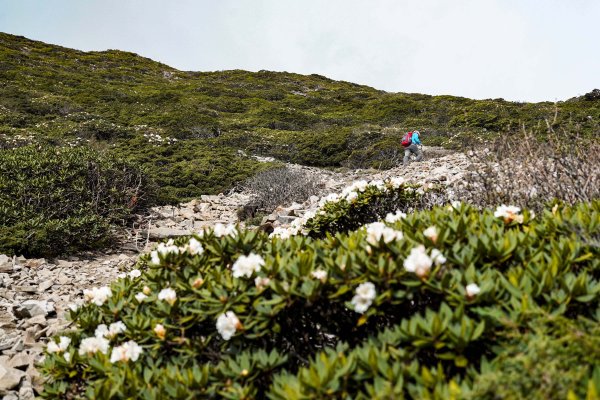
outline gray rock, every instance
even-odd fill
[[[18,394],[15,392],[7,392],[7,394],[1,399],[4,400],[19,400]]]
[[[27,374],[23,371],[6,366],[0,364],[0,394],[4,395],[9,391],[17,387],[20,383],[23,377]]]
[[[43,292],[53,286],[54,282],[53,280],[45,280],[38,285],[37,291],[39,292]]]
[[[19,400],[34,400],[35,398],[34,392],[30,382],[25,381],[19,390]]]
[[[33,357],[28,354],[25,352],[20,352],[13,356],[9,361],[7,366],[12,368],[26,370],[29,365],[33,363]]]
[[[26,327],[30,327],[36,325],[44,326],[44,327],[48,325],[48,324],[44,315],[38,315],[36,316],[31,318],[27,320],[26,321],[24,325]]]
[[[173,238],[183,236],[191,235],[193,233],[189,230],[185,230],[168,228],[150,228],[148,231],[143,233],[144,237],[147,234],[149,238],[154,240],[159,239]]]
[[[13,259],[3,254],[0,254],[0,273],[8,273],[13,272]]]
[[[17,306],[13,306],[13,313],[16,317],[20,319],[31,318],[40,315],[46,316],[50,313],[54,312],[54,308],[52,304],[45,301],[27,300]]]
[[[44,382],[44,378],[41,375],[33,365],[30,365],[27,370],[26,372],[28,381],[30,381],[32,385],[35,392],[40,393],[43,391]]]

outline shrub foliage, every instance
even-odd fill
[[[193,238],[164,243],[139,262],[138,269],[108,287],[85,293],[88,302],[71,313],[75,327],[54,340],[42,367],[47,378],[45,397],[134,398],[156,399],[163,398],[301,399],[312,398],[494,398],[495,379],[514,378],[514,385],[502,393],[515,398],[594,398],[600,389],[600,374],[590,362],[597,354],[594,338],[600,318],[600,252],[597,242],[600,231],[600,201],[547,210],[538,215],[508,207],[483,211],[461,203],[414,213],[386,225],[377,222],[355,231],[317,239],[297,234],[286,239],[220,226]],[[574,362],[570,348],[582,355],[584,366],[563,370]],[[535,363],[554,357],[560,359],[543,373]],[[556,382],[552,394],[536,383],[541,379]],[[577,346],[564,341],[577,337],[592,340]],[[513,358],[504,353],[507,348],[519,357]],[[534,375],[527,375],[531,368],[538,368]]]
[[[0,150],[0,253],[34,255],[54,255],[68,251],[96,248],[106,244],[110,239],[111,224],[119,223],[131,217],[132,213],[142,210],[153,200],[153,186],[140,169],[113,156],[82,147],[68,148],[27,146],[15,149]]]

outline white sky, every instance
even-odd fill
[[[394,92],[415,92],[429,94],[449,94],[479,99],[500,97],[521,101],[562,100],[588,92],[600,85],[600,0],[212,0],[0,0],[0,31],[82,50],[120,49],[134,52],[183,70],[206,71],[230,69],[289,71],[305,74],[315,73]]]

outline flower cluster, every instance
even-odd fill
[[[88,355],[92,355],[98,352],[105,354],[108,352],[109,344],[110,346],[109,340],[103,337],[96,337],[92,337],[84,338],[81,342],[79,348],[79,355],[81,356]]]
[[[238,235],[238,232],[236,227],[232,224],[225,225],[221,223],[217,223],[214,227],[213,232],[216,237],[221,237],[230,236],[234,237]]]
[[[430,255],[428,255],[424,246],[420,244],[419,246],[412,248],[408,256],[404,261],[404,267],[406,271],[416,274],[419,278],[424,278],[428,276],[433,264],[440,265],[446,262],[445,256],[437,249],[432,249]]]
[[[481,290],[479,286],[475,283],[470,283],[472,284],[468,284],[465,289],[466,291],[467,298],[471,299],[478,295],[479,294]]]
[[[192,237],[185,245],[179,247],[175,245],[173,239],[169,239],[166,243],[160,243],[155,250],[150,253],[151,257],[151,263],[155,265],[161,265],[161,258],[165,257],[169,254],[180,254],[187,253],[191,255],[200,255],[205,251],[201,244],[198,240]]]
[[[118,278],[122,279],[128,277],[132,279],[133,279],[137,278],[141,276],[141,272],[139,269],[135,269],[127,273],[122,273],[118,275]]]
[[[522,224],[524,219],[523,215],[519,214],[521,210],[520,208],[515,206],[510,206],[502,205],[498,206],[494,214],[495,217],[503,219],[505,223],[509,223],[513,221]]]
[[[352,298],[351,302],[354,307],[354,311],[358,313],[363,314],[371,305],[376,296],[376,289],[374,284],[370,282],[366,282],[361,284],[356,288],[354,297]]]
[[[261,290],[268,286],[270,282],[270,278],[266,277],[256,277],[254,282],[257,289]]]
[[[328,276],[327,271],[326,271],[322,269],[318,269],[311,272],[311,276],[323,282],[325,282]]]
[[[163,300],[172,305],[174,304],[177,298],[177,296],[175,290],[171,288],[164,288],[159,292],[158,297],[159,300]]]
[[[156,145],[157,145],[165,143],[166,144],[171,144],[175,143],[179,140],[178,139],[169,137],[164,138],[158,134],[152,133],[147,133],[142,135],[149,140],[147,141]]]
[[[115,337],[119,334],[125,332],[127,329],[125,325],[122,321],[118,321],[113,323],[108,327],[104,324],[98,325],[95,331],[95,336],[99,338],[106,338],[111,339]]]
[[[367,242],[372,245],[379,245],[382,239],[384,243],[389,243],[395,240],[403,240],[403,233],[387,226],[381,222],[374,222],[366,226],[367,238]]]
[[[429,239],[434,243],[436,242],[439,234],[438,230],[436,226],[431,226],[429,227],[423,231],[423,235]]]
[[[52,340],[48,343],[47,348],[48,353],[61,353],[66,351],[71,342],[71,338],[64,336],[60,336],[59,338],[59,342],[57,343],[53,340]]]
[[[385,221],[388,223],[394,223],[402,219],[406,218],[406,213],[405,213],[398,210],[394,213],[388,213],[385,218]]]
[[[136,362],[143,351],[142,347],[138,345],[135,341],[131,340],[117,347],[114,347],[110,358],[110,362],[113,363],[121,361],[125,362],[130,360]]]
[[[261,268],[265,263],[264,259],[260,256],[253,253],[251,253],[247,256],[243,255],[238,258],[234,263],[232,267],[233,277],[238,278],[243,276],[246,277],[251,277],[254,272],[259,272]]]
[[[224,340],[228,341],[234,335],[237,330],[242,328],[241,323],[236,315],[233,311],[228,311],[225,313],[220,315],[217,320],[216,325],[217,330]]]
[[[84,289],[84,301],[92,303],[98,306],[102,306],[112,294],[110,287],[103,286],[98,288],[95,287],[91,289]]]

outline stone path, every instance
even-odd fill
[[[71,304],[81,304],[84,290],[91,287],[106,285],[117,278],[118,274],[130,270],[141,252],[148,252],[154,241],[170,237],[184,235],[220,223],[237,223],[236,211],[251,199],[251,193],[234,193],[229,195],[205,196],[175,207],[167,206],[153,208],[141,227],[132,230],[128,241],[117,251],[81,254],[77,256],[52,260],[40,259],[10,258],[0,254],[0,396],[7,400],[33,399],[42,387],[42,381],[34,365],[41,360],[44,347],[49,338],[69,326],[65,317]],[[441,150],[431,149],[425,153],[430,156],[428,160],[385,171],[361,170],[338,172],[296,165],[287,167],[307,171],[322,180],[324,194],[340,191],[355,180],[363,179],[368,180],[400,176],[415,183],[437,182],[451,186],[460,180],[470,167],[466,156],[457,153],[449,154]],[[303,203],[277,208],[267,219],[275,226],[286,226],[309,210],[314,210],[318,205],[319,198],[314,196]]]

